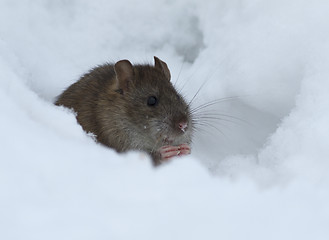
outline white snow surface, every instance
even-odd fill
[[[169,0],[116,1],[94,0],[55,1],[47,0],[0,0],[0,133],[0,239],[63,239],[317,239],[329,239],[329,15],[329,2],[318,0],[211,0],[207,1]],[[176,159],[156,169],[152,167],[149,157],[145,153],[131,152],[122,155],[98,144],[77,124],[74,114],[70,110],[53,106],[54,98],[94,65],[126,59],[134,63],[153,62],[154,54],[166,62],[171,70],[173,83],[190,101],[201,86],[193,103],[194,107],[218,99],[223,100],[200,111],[205,114],[217,114],[221,119],[198,120],[204,125],[195,134],[191,156]]]

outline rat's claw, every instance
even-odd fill
[[[179,148],[180,156],[183,155],[187,155],[191,153],[191,150],[189,145],[185,144],[182,144],[178,146]]]
[[[178,146],[164,146],[159,149],[159,152],[161,156],[161,159],[165,161],[166,160],[168,160],[173,157],[178,156],[187,155],[191,153],[190,146],[186,144],[182,144]]]
[[[162,160],[167,160],[173,157],[178,155],[179,147],[177,146],[163,146],[165,147],[161,147],[159,150],[161,157]]]

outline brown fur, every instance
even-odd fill
[[[55,104],[71,108],[77,113],[77,120],[86,132],[90,132],[96,135],[96,140],[105,145],[115,149],[119,152],[123,152],[129,150],[141,150],[150,153],[155,164],[159,163],[159,155],[157,151],[159,147],[169,144],[167,139],[171,140],[170,144],[175,145],[191,142],[192,130],[192,123],[188,106],[182,97],[179,95],[170,82],[170,73],[166,63],[155,57],[155,66],[145,65],[133,65],[127,60],[118,61],[115,65],[110,64],[106,64],[93,69],[61,94]],[[179,131],[177,124],[181,121],[187,121],[189,126],[186,132]],[[147,101],[150,96],[156,96],[159,103],[155,106],[148,106]]]

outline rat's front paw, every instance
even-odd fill
[[[178,146],[164,146],[159,149],[159,152],[161,156],[161,160],[164,161],[168,160],[173,157],[178,156],[187,155],[191,153],[191,150],[189,145],[187,144],[182,144]]]

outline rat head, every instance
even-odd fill
[[[133,148],[150,151],[154,151],[160,147],[167,145],[177,145],[185,143],[189,144],[191,142],[192,128],[192,124],[189,107],[181,95],[175,89],[170,81],[170,72],[166,63],[155,57],[155,66],[145,65],[137,65],[133,66],[128,60],[122,60],[116,63],[114,67],[116,75],[117,91],[120,96],[123,108],[125,119],[123,120],[127,124],[126,129],[130,134]]]

